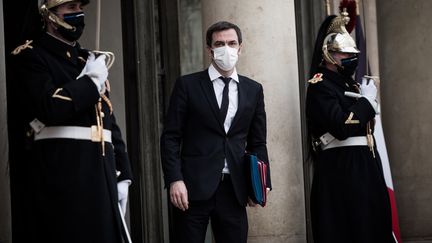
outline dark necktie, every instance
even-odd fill
[[[222,100],[220,108],[220,118],[222,122],[223,124],[224,122],[227,114],[229,102],[228,94],[229,92],[229,83],[231,79],[230,77],[226,78],[221,76],[220,78],[225,84],[222,95]]]

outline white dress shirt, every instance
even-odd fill
[[[238,88],[239,78],[235,67],[233,73],[229,76],[231,79],[229,83],[229,90],[228,97],[229,101],[227,114],[224,123],[224,128],[226,133],[228,133],[230,127],[238,108]],[[208,69],[210,80],[212,81],[215,94],[216,98],[219,108],[220,108],[222,100],[224,86],[225,86],[224,82],[220,79],[221,75],[211,63]],[[225,158],[225,164],[222,173],[229,173],[229,171],[226,160]]]

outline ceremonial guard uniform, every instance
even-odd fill
[[[82,49],[78,43],[71,46],[50,33],[44,33],[38,40],[28,41],[14,51],[18,72],[14,87],[20,87],[20,96],[24,120],[22,130],[30,141],[26,150],[31,161],[24,162],[29,165],[30,176],[28,183],[31,187],[29,219],[30,231],[26,237],[28,242],[61,243],[69,242],[78,243],[92,242],[97,243],[120,243],[122,231],[121,215],[118,204],[118,181],[131,181],[132,175],[128,158],[119,128],[116,122],[108,96],[109,86],[104,87],[101,92],[86,70],[90,51]],[[56,6],[70,1],[50,2]]]
[[[311,200],[311,207],[314,242],[319,243],[384,243],[393,242],[391,226],[391,215],[389,198],[383,175],[381,162],[373,138],[373,124],[378,105],[375,100],[360,90],[358,85],[351,77],[356,67],[357,49],[354,42],[345,29],[343,17],[329,16],[323,24],[318,35],[314,56],[314,61],[319,61],[312,64],[313,75],[309,81],[307,92],[307,105],[306,112],[309,132],[314,146],[313,158],[314,162],[314,173]],[[349,54],[350,58],[337,61],[332,56],[335,52]],[[373,84],[363,83],[362,87],[369,90],[371,85],[376,88]],[[335,70],[328,69],[329,63],[334,64]]]

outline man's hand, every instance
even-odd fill
[[[248,197],[248,203],[247,203],[249,207],[256,207],[257,205],[257,204],[253,202],[253,200]]]
[[[361,89],[361,95],[367,99],[372,106],[376,113],[379,114],[379,110],[377,100],[376,102],[377,92],[377,87],[376,87],[373,79],[369,79],[369,82],[366,78],[362,78],[362,83],[360,87]]]
[[[124,180],[117,183],[118,195],[118,201],[120,205],[122,210],[123,216],[126,215],[127,202],[128,198],[128,189],[131,182],[130,180]]]
[[[180,181],[176,181],[171,183],[170,186],[170,199],[173,205],[183,211],[187,210],[189,202],[188,201],[188,196],[186,187],[183,181],[181,179]]]
[[[257,205],[257,204],[253,202],[253,200],[248,197],[248,206],[252,207],[256,207]],[[268,198],[268,196],[271,190],[270,188],[266,188],[266,198]]]
[[[377,95],[377,87],[376,87],[373,79],[366,80],[368,79],[364,78],[362,79],[361,90],[361,94],[369,99],[374,100],[376,99]]]
[[[108,74],[108,70],[106,66],[105,61],[106,56],[105,55],[101,55],[96,58],[95,59],[95,55],[91,52],[87,60],[86,64],[78,78],[84,75],[86,75],[90,77],[97,87],[100,93],[104,93],[105,91],[105,81],[107,80]]]

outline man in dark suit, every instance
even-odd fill
[[[207,50],[212,60],[208,70],[180,77],[177,81],[172,94],[161,140],[162,162],[165,182],[170,191],[170,200],[175,207],[174,213],[177,241],[191,243],[204,241],[207,226],[210,218],[216,242],[233,243],[247,242],[248,226],[246,208],[248,201],[248,190],[246,170],[244,159],[245,151],[254,153],[268,164],[266,141],[266,118],[262,85],[246,77],[238,75],[235,66],[242,47],[242,37],[239,27],[229,22],[218,22],[209,27],[206,34]],[[267,184],[271,189],[269,173]],[[249,199],[249,205],[254,205]]]

